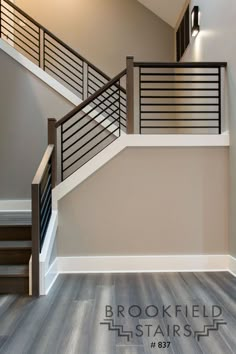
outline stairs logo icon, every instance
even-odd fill
[[[123,325],[115,325],[114,320],[112,319],[105,319],[104,322],[100,322],[101,325],[107,325],[109,331],[115,331],[117,332],[119,337],[126,337],[128,342],[129,341],[133,336],[133,332],[131,331],[125,331]]]
[[[218,331],[220,326],[223,325],[227,325],[227,321],[226,323],[223,319],[214,319],[212,325],[205,325],[203,330],[201,331],[195,331],[194,335],[197,339],[197,341],[200,341],[200,338],[203,337],[208,337],[211,330],[212,331]]]

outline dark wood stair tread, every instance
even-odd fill
[[[32,245],[31,241],[0,241],[0,250],[4,250],[21,249],[31,249]]]
[[[24,278],[29,277],[29,269],[28,265],[0,265],[0,278],[11,277],[20,277]]]

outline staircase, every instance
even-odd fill
[[[32,250],[31,235],[31,226],[12,226],[0,226],[0,294],[18,293],[19,294],[29,294],[29,262],[31,255]]]
[[[20,9],[8,0],[0,0],[0,37],[17,51],[28,58],[36,66],[47,73],[80,98],[82,103],[58,121],[52,118],[48,120],[48,145],[32,183],[32,231],[30,226],[0,226],[0,293],[29,293],[29,260],[32,254],[32,294],[36,296],[40,294],[39,282],[40,270],[40,256],[52,214],[52,191],[58,184],[62,185],[69,180],[75,184],[79,181],[75,175],[83,166],[95,161],[94,166],[88,168],[90,176],[94,171],[94,167],[102,165],[94,160],[111,145],[124,134],[128,139],[130,135],[147,135],[188,133],[203,134],[222,134],[221,111],[221,69],[226,67],[226,63],[158,63],[134,62],[133,57],[127,57],[126,68],[112,79]]]

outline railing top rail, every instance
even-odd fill
[[[126,74],[127,69],[125,69],[122,71],[117,75],[101,88],[75,108],[58,121],[57,122],[55,125],[57,128],[66,122],[85,107],[98,97],[109,88],[115,84],[120,79]],[[120,86],[118,87],[121,89],[122,89]]]
[[[64,47],[73,54],[88,65],[98,73],[105,78],[105,79],[110,80],[111,78],[93,64],[81,55],[76,51],[69,46],[55,35],[42,25],[17,6],[15,4],[8,0],[4,0],[6,3],[20,13],[20,14],[33,23],[33,24],[41,29],[50,36],[61,45]]]
[[[54,145],[48,145],[46,150],[44,154],[40,164],[38,168],[36,173],[32,182],[32,185],[37,185],[41,183],[43,176],[49,161],[52,155],[54,149]]]
[[[134,66],[136,67],[155,68],[206,68],[225,67],[227,66],[227,62],[179,62],[181,63],[173,62],[134,62]]]

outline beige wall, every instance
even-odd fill
[[[162,20],[147,9],[136,0],[69,0],[65,1],[51,0],[16,0],[16,4],[32,16],[102,70],[109,75],[113,76],[124,68],[125,64],[125,57],[128,55],[134,55],[137,60],[160,61],[172,61],[174,58],[174,30]]]
[[[191,42],[183,58],[184,61],[226,61],[228,64],[226,74],[227,90],[228,94],[226,100],[228,106],[229,118],[230,142],[231,142],[230,151],[230,237],[230,253],[236,257],[236,220],[235,216],[236,212],[236,135],[236,103],[235,99],[236,85],[236,63],[235,30],[235,24],[236,2],[233,0],[216,0],[212,1],[198,0],[192,0],[190,3],[190,12],[194,5],[198,5],[201,12],[201,24],[200,31],[196,39],[191,39]]]
[[[228,148],[209,148],[132,148],[126,149],[59,202],[58,256],[113,255],[183,254],[228,254]]]
[[[74,107],[61,96],[6,54],[0,50],[0,93],[0,120],[1,124],[0,135],[0,199],[29,199],[31,196],[31,182],[47,145],[47,118],[50,117],[60,118]]]

